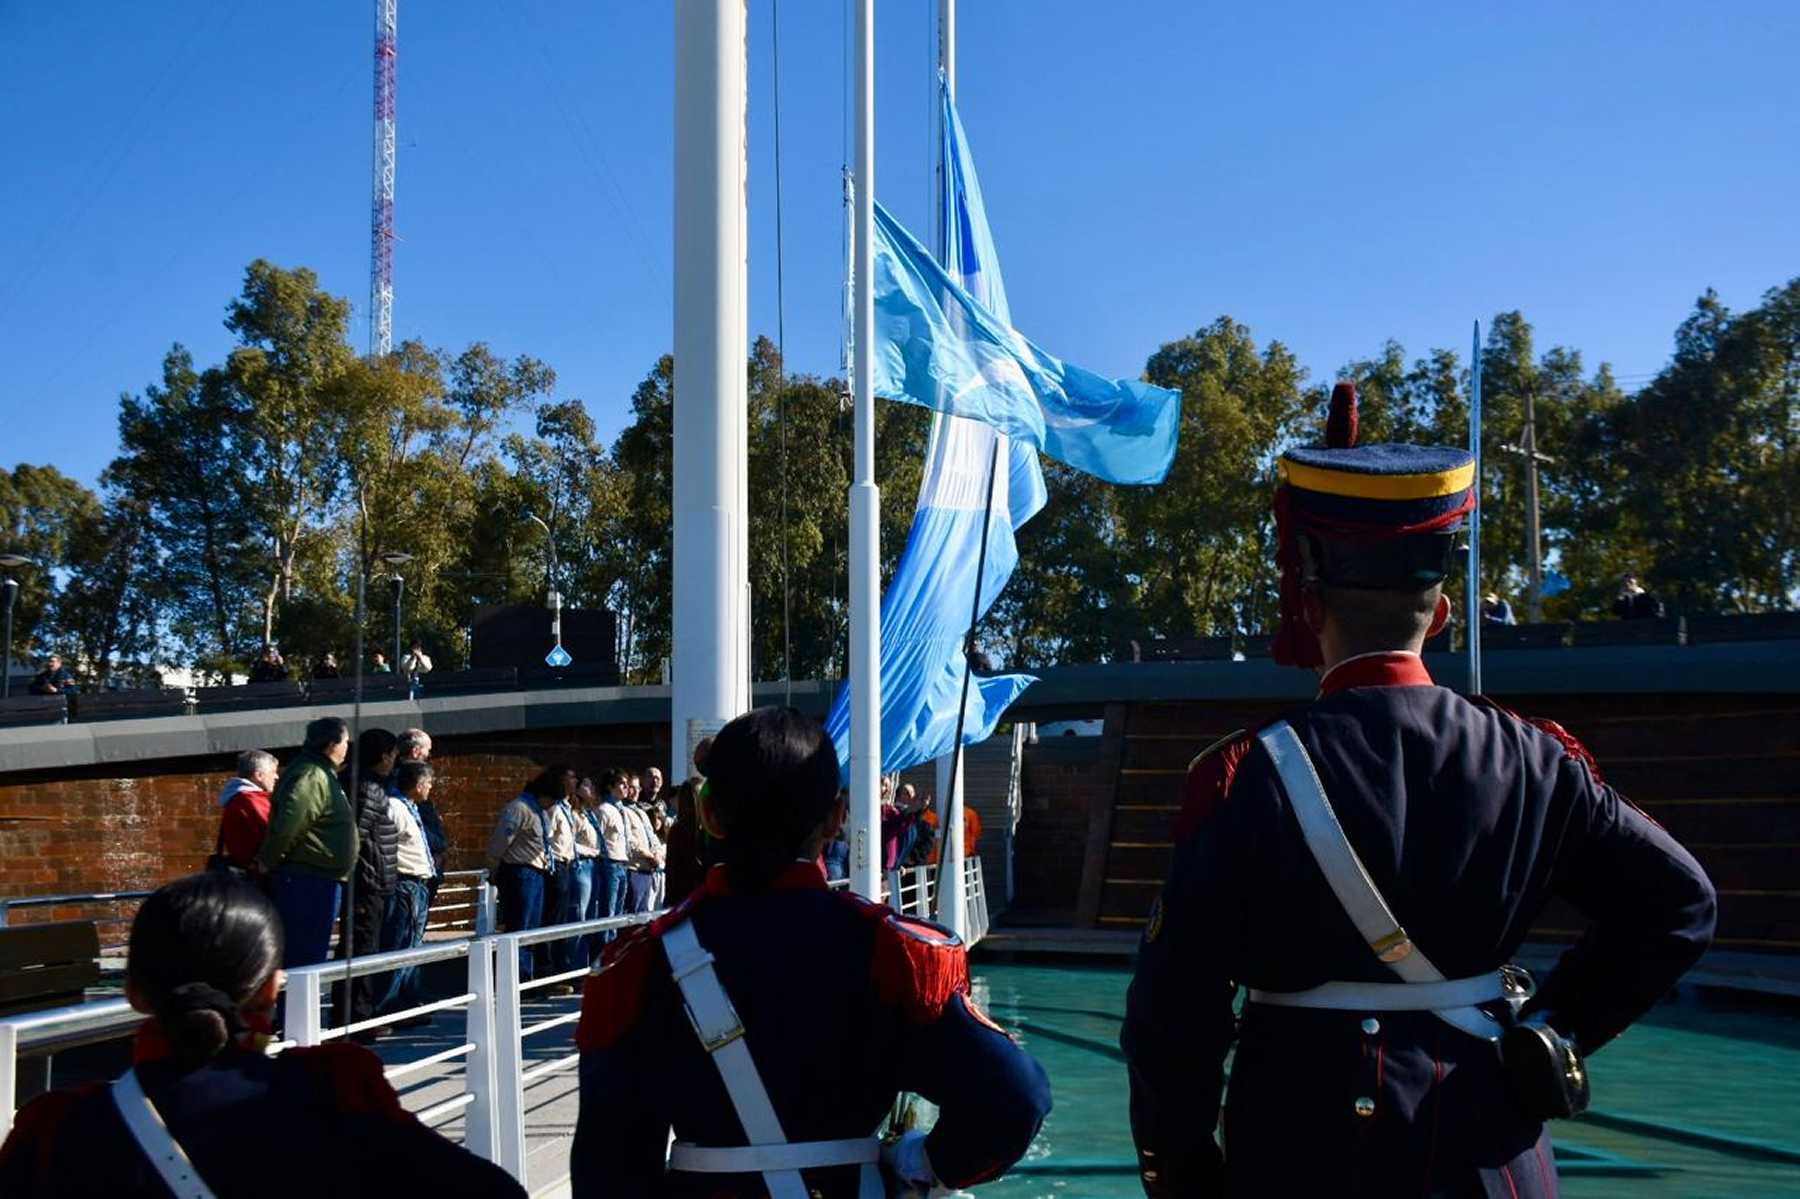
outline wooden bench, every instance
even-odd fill
[[[299,706],[307,702],[305,691],[297,681],[279,682],[196,688],[196,711],[203,713]]]
[[[88,987],[100,981],[98,925],[92,921],[67,921],[0,928],[0,1017],[83,1003]],[[58,1050],[117,1038],[117,1030],[101,1033],[73,1034],[40,1043],[19,1051],[14,1096],[0,1096],[0,1102],[10,1101],[19,1106],[50,1088],[52,1055]]]
[[[1677,645],[1683,642],[1681,618],[1576,622],[1571,628],[1571,644],[1577,647],[1594,646]]]
[[[410,698],[410,687],[404,677],[393,673],[365,674],[363,681],[363,701],[368,702],[384,702]],[[308,701],[312,704],[328,704],[351,703],[355,700],[356,680],[350,677],[313,680],[307,684]]]
[[[60,724],[66,720],[68,711],[67,697],[62,694],[44,696],[29,694],[15,695],[0,700],[0,727],[16,727]]]
[[[123,719],[132,719],[183,715],[187,713],[188,697],[185,689],[167,688],[148,688],[76,693],[71,698],[71,720],[76,722]]]

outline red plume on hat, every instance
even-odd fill
[[[1271,651],[1276,664],[1312,668],[1323,664],[1323,651],[1304,617],[1302,563],[1291,511],[1289,487],[1285,484],[1277,488],[1274,504],[1278,538],[1277,564],[1281,571],[1279,594],[1280,621]],[[1358,434],[1358,409],[1355,383],[1343,379],[1333,386],[1326,429],[1326,448],[1349,449],[1356,445]]]
[[[1359,418],[1356,388],[1353,381],[1345,380],[1336,383],[1331,394],[1326,437],[1327,448],[1342,449],[1354,448],[1357,443]]]

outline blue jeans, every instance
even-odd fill
[[[422,944],[428,920],[431,888],[426,880],[402,877],[387,905],[381,939],[381,950],[385,952],[414,948]],[[418,966],[408,966],[394,972],[386,995],[378,1005],[378,1011],[385,1012],[416,1006],[423,1001]]]
[[[597,917],[613,917],[625,914],[627,907],[629,871],[623,862],[601,858],[595,904]],[[602,942],[609,943],[617,937],[617,930],[607,930],[602,936]]]
[[[540,926],[548,926],[565,922],[573,874],[570,863],[559,863],[557,869],[546,880]],[[563,942],[544,942],[535,947],[537,972],[548,975],[564,969],[565,947]]]
[[[629,894],[627,910],[634,914],[650,912],[653,908],[654,876],[651,871],[629,870],[628,881]]]
[[[523,932],[538,928],[542,922],[547,877],[544,872],[525,866],[504,863],[499,870],[497,881],[501,919],[507,932]],[[532,946],[525,946],[520,949],[520,981],[534,979]]]
[[[302,871],[278,867],[271,880],[271,898],[281,918],[285,933],[285,945],[282,966],[290,969],[324,962],[328,957],[332,932],[339,913],[343,888],[340,882]]]
[[[595,877],[594,858],[577,859],[568,870],[567,898],[561,920],[566,923],[574,923],[588,919],[588,912],[593,902]],[[589,964],[586,936],[563,941],[563,970],[583,969]]]

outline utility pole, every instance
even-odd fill
[[[397,0],[375,0],[374,141],[371,219],[371,269],[370,354],[379,357],[389,354],[392,344],[394,193],[396,165],[397,35]]]
[[[1555,458],[1538,452],[1535,431],[1535,384],[1527,387],[1524,396],[1524,423],[1519,443],[1504,447],[1506,451],[1524,458],[1526,474],[1526,526],[1528,577],[1527,613],[1530,623],[1542,622],[1542,590],[1543,578],[1538,466],[1554,464]]]

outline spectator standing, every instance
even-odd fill
[[[384,652],[378,649],[373,652],[370,672],[377,674],[393,674],[393,666],[387,659]]]
[[[664,777],[660,769],[653,765],[646,768],[639,777],[640,781],[643,805],[648,808],[653,805],[662,810],[665,821],[669,818],[669,811],[665,804]]]
[[[169,883],[146,900],[132,922],[126,972],[127,997],[148,1018],[137,1034],[133,1067],[117,1085],[91,1084],[44,1094],[22,1109],[0,1153],[0,1193],[12,1199],[85,1196],[330,1194],[338,1199],[416,1195],[524,1196],[524,1190],[501,1170],[418,1123],[386,1080],[380,1060],[363,1048],[338,1042],[267,1055],[262,1046],[282,982],[283,928],[274,907],[256,887],[226,874],[203,874]],[[159,1162],[180,1159],[205,1181],[201,1188],[176,1190],[164,1180]],[[126,1110],[138,1115],[138,1129],[127,1123]]]
[[[551,874],[544,904],[543,924],[548,925],[564,922],[570,905],[576,857],[575,818],[572,799],[579,783],[573,769],[563,768],[558,781],[560,793],[550,812],[550,842]],[[537,947],[540,972],[546,973],[577,968],[571,963],[574,947],[569,941],[545,943]],[[573,993],[573,987],[567,984],[557,984],[548,989],[550,994]]]
[[[262,750],[249,750],[238,756],[236,775],[225,784],[219,799],[222,809],[214,864],[248,871],[269,830],[272,792],[280,775],[278,763],[272,754]]]
[[[695,795],[703,780],[696,778],[680,785],[674,792],[676,815],[667,840],[666,881],[668,893],[683,900],[703,883],[707,864],[704,857],[706,835],[698,818]]]
[[[635,801],[635,780],[627,780],[626,795],[633,798],[622,804],[622,811],[626,821],[628,844],[628,896],[627,911],[635,914],[652,911],[656,870],[661,867],[662,845],[654,832],[647,813]]]
[[[821,856],[828,882],[847,879],[849,875],[849,847],[844,829],[840,827],[836,836],[825,843]],[[840,788],[837,801],[840,810],[848,811],[849,792],[847,788]]]
[[[269,831],[255,859],[257,868],[271,876],[271,897],[286,929],[284,967],[293,968],[326,960],[332,925],[338,914],[344,884],[357,857],[357,834],[349,802],[335,774],[349,752],[349,728],[340,717],[322,717],[307,724],[304,748],[281,774],[272,797]]]
[[[409,650],[401,659],[400,670],[407,678],[412,685],[417,686],[422,680],[424,676],[433,670],[433,661],[426,652],[421,639],[414,639],[411,644]]]
[[[668,814],[660,794],[661,773],[652,768],[657,788],[653,791],[646,776],[641,790],[640,808],[644,811],[649,821],[653,837],[652,846],[655,863],[654,867],[650,910],[659,910],[666,905],[666,867],[670,825]]]
[[[1644,589],[1635,575],[1628,574],[1623,577],[1618,595],[1613,606],[1614,615],[1619,620],[1660,619],[1664,617],[1664,606],[1660,599]]]
[[[1480,612],[1483,623],[1511,626],[1516,624],[1516,618],[1509,602],[1500,598],[1496,593],[1490,592],[1484,597]]]
[[[390,790],[399,792],[388,797],[391,815],[398,830],[396,857],[397,883],[386,909],[381,946],[383,952],[415,948],[424,942],[436,870],[421,819],[422,806],[428,803],[434,779],[430,764],[413,758],[398,763]],[[423,1002],[418,968],[410,965],[395,972],[379,1010],[394,1012]],[[429,1016],[415,1019],[429,1023]]]
[[[609,769],[600,778],[601,801],[593,815],[600,838],[601,854],[597,864],[597,907],[600,917],[616,917],[629,911],[630,831],[623,801],[626,788],[621,773]],[[601,938],[602,943],[609,943],[617,937],[617,930],[608,930]]]
[[[257,660],[252,665],[248,674],[248,683],[257,684],[288,681],[289,676],[288,668],[277,647],[272,644],[268,644],[263,647]]]
[[[561,767],[546,768],[528,783],[522,793],[504,807],[486,850],[486,866],[498,888],[501,920],[508,932],[526,932],[541,926],[550,868],[550,813],[561,796]],[[525,947],[520,950],[520,977],[523,982],[534,978],[532,949]]]
[[[320,656],[314,666],[311,676],[313,680],[334,680],[341,677],[341,671],[334,653],[329,650]]]
[[[65,666],[63,658],[58,654],[53,653],[47,658],[45,666],[33,679],[29,689],[33,695],[51,695],[71,693],[77,690],[75,675]]]
[[[389,901],[397,888],[399,830],[392,813],[387,787],[396,760],[396,736],[382,728],[367,728],[358,738],[354,768],[345,766],[338,780],[348,794],[354,784],[358,841],[356,884],[346,915],[347,935],[340,939],[340,958],[349,945],[357,957],[380,952]],[[348,1010],[350,1023],[372,1018],[376,1004],[390,987],[389,978],[371,975],[352,979]],[[371,1041],[384,1030],[375,1029],[354,1035]]]
[[[447,834],[435,801],[424,799],[416,803],[419,818],[433,862],[432,900],[441,882],[448,846]],[[407,728],[397,736],[397,764],[409,762],[430,763],[434,743],[427,732],[418,728]],[[398,796],[398,789],[391,785],[388,792],[392,796]]]
[[[567,904],[562,918],[567,924],[594,918],[596,866],[601,850],[599,830],[592,816],[599,799],[592,778],[583,778],[576,787],[573,824],[575,857],[572,865]],[[572,969],[590,964],[588,938],[583,937],[567,942],[565,968]]]

